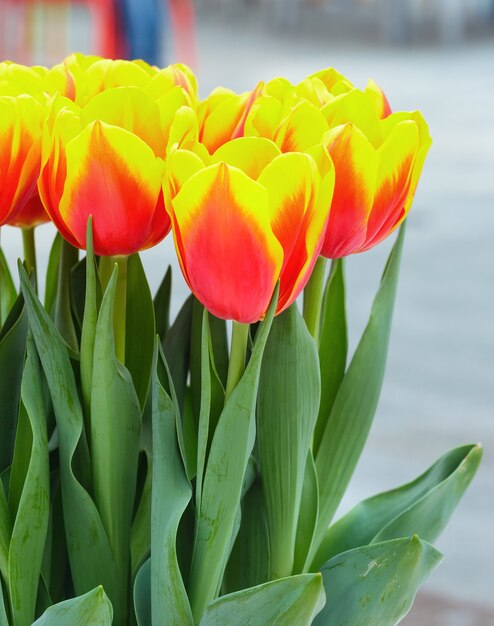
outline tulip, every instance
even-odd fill
[[[326,170],[322,177],[312,156],[301,153],[283,154],[273,142],[262,138],[240,138],[226,143],[207,160],[192,151],[179,149],[169,155],[165,189],[171,216],[177,253],[185,279],[196,296],[215,316],[247,324],[264,317],[278,279],[281,283],[277,311],[281,312],[293,302],[305,285],[321,247],[327,221],[334,180],[332,164],[326,153]]]

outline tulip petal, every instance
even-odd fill
[[[379,150],[380,162],[377,179],[376,192],[372,209],[369,218],[365,244],[361,249],[362,251],[374,246],[390,234],[405,218],[405,211],[404,207],[410,188],[413,168],[419,146],[419,134],[417,126],[413,121],[406,121],[397,124]]]
[[[214,93],[214,99],[211,104],[214,104],[213,108],[207,113],[200,126],[200,140],[207,148],[212,155],[219,147],[231,139],[234,131],[241,118],[248,100],[249,94],[245,94],[239,95],[227,92]],[[209,103],[205,102],[202,107],[207,109]]]
[[[222,163],[202,170],[187,181],[173,201],[175,238],[185,269],[186,280],[198,299],[216,316],[245,323],[257,322],[264,314],[268,306],[279,275],[283,256],[282,248],[271,230],[268,213],[268,197],[265,189],[239,170]]]
[[[276,136],[276,142],[280,147],[283,152],[302,152],[321,142],[321,138],[328,129],[328,126],[322,114],[317,108],[306,101],[302,101],[294,108],[280,128]]]
[[[379,122],[380,122],[376,110],[369,106],[368,96],[358,89],[352,89],[352,90],[336,97],[321,109],[323,115],[330,128],[349,123],[352,123],[362,131],[376,148],[382,143],[382,135]]]
[[[94,246],[96,254],[106,256],[121,254],[130,255],[149,246],[156,237],[153,231],[153,221],[161,193],[161,183],[165,162],[156,158],[151,148],[136,136],[122,129],[96,121],[87,126],[78,136],[66,145],[67,176],[59,208],[60,218],[71,230],[80,247],[85,247],[85,234],[88,217],[93,214]],[[169,219],[164,210],[162,216],[167,225],[164,230],[169,226]]]
[[[223,162],[240,169],[253,179],[257,180],[263,169],[274,159],[281,154],[279,148],[271,141],[267,139],[255,137],[242,137],[229,142],[220,147],[213,155],[212,159],[213,163],[218,163]]]
[[[322,242],[330,207],[332,184],[329,179],[325,182],[330,186],[330,194],[326,198],[326,205],[323,207],[316,202],[321,190],[321,179],[314,161],[309,155],[301,153],[289,153],[277,157],[265,168],[258,180],[269,192],[269,207],[272,229],[283,248],[284,256],[280,279],[280,289],[278,305],[278,312],[289,306],[303,287],[308,278],[307,271],[314,256],[317,258]]]
[[[382,90],[373,80],[369,79],[368,83],[365,89],[365,94],[369,97],[373,104],[380,118],[383,119],[387,118],[392,112],[389,102],[385,94]]]
[[[82,109],[81,116],[82,125],[86,126],[92,122],[98,120],[124,129],[138,136],[152,148],[156,156],[165,156],[165,139],[160,131],[160,111],[155,101],[141,90],[134,87],[116,87],[118,88],[107,89],[97,95]]]
[[[187,180],[201,170],[205,168],[204,162],[193,152],[179,149],[172,152],[169,156],[167,164],[167,175],[164,182],[167,182],[171,198],[175,197]]]
[[[327,146],[335,167],[336,179],[330,217],[322,250],[322,255],[329,258],[339,258],[355,252],[364,243],[367,230],[367,224],[375,193],[378,164],[378,155],[363,133],[351,123],[335,128],[327,137]]]

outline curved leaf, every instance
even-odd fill
[[[0,329],[4,321],[7,317],[17,298],[17,292],[3,251],[0,247]]]
[[[257,439],[261,478],[266,506],[269,534],[271,570],[271,580],[291,575],[293,570],[297,529],[307,458],[319,409],[321,384],[316,344],[295,304],[274,319],[264,352],[259,383],[257,410]]]
[[[319,516],[314,547],[318,547],[349,483],[366,441],[377,407],[384,375],[399,269],[399,265],[404,236],[404,230],[402,226],[385,268],[379,289],[374,300],[369,321],[338,391],[323,433],[315,460],[320,489]]]
[[[314,560],[312,569],[316,570],[331,557],[352,548],[410,535],[416,533],[430,543],[436,540],[475,474],[481,459],[482,453],[480,446],[466,445],[454,449],[445,454],[424,473],[412,482],[393,490],[376,495],[360,503],[329,528]]]
[[[137,574],[134,584],[134,590],[133,594],[135,611],[138,626],[152,626],[151,607],[151,560],[149,559],[143,563]]]
[[[255,626],[286,626],[290,625],[307,626],[313,623],[314,616],[324,607],[324,591],[321,576],[317,574],[303,574],[273,581],[251,588],[220,597],[208,606],[200,622],[200,626],[230,626],[234,624],[255,624]]]
[[[253,351],[243,376],[228,398],[215,430],[205,471],[200,510],[196,511],[196,531],[190,581],[190,596],[194,619],[198,621],[207,606],[218,594],[232,543],[246,469],[254,445],[255,433],[255,410],[259,377],[263,353],[273,318],[277,297],[276,293],[264,320],[257,333]]]
[[[315,626],[394,626],[406,615],[412,604],[417,591],[441,561],[442,555],[431,545],[415,536],[358,548],[339,554],[324,565],[321,571],[326,592],[326,605],[313,622]]]
[[[153,476],[151,526],[151,599],[153,623],[160,624],[180,625],[193,624],[191,609],[177,559],[177,534],[179,523],[192,495],[192,489],[186,474],[177,438],[177,419],[174,403],[161,384],[157,373],[158,339],[155,350],[152,394],[153,402]]]
[[[93,590],[79,597],[56,604],[49,608],[32,626],[112,626],[113,613],[111,604],[102,587],[100,586]]]

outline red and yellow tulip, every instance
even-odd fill
[[[164,160],[170,127],[177,109],[184,102],[191,103],[188,94],[184,89],[180,98],[163,95],[157,100],[136,87],[118,87],[107,89],[96,95],[82,108],[64,98],[55,98],[44,133],[42,167],[38,186],[43,203],[52,220],[65,238],[74,246],[84,249],[86,226],[89,216],[93,215],[94,247],[96,254],[105,256],[128,255],[154,245],[166,236],[170,228],[170,219],[164,207],[161,185],[165,166]]]
[[[334,172],[331,161],[326,155],[325,170],[321,176],[314,157],[303,153],[282,154],[276,144],[266,138],[237,138],[224,144],[209,158],[189,150],[177,149],[169,155],[165,186],[178,256],[185,279],[198,299],[216,316],[244,323],[254,322],[263,318],[278,280],[281,284],[277,312],[282,311],[292,303],[305,285],[320,251],[326,226],[334,183]]]
[[[9,96],[0,96],[0,226],[9,223],[15,223],[19,214],[36,194],[36,184],[40,169],[42,125],[44,114],[44,108],[36,99],[28,95],[15,97]]]

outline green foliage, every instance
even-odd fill
[[[32,626],[111,626],[113,613],[111,604],[102,587],[99,587],[77,598],[65,601],[50,607]]]

